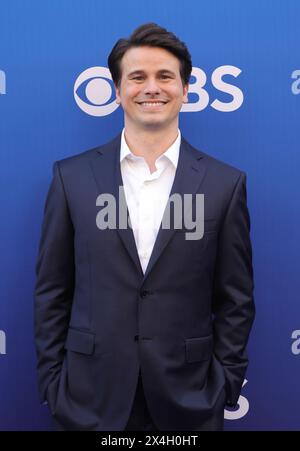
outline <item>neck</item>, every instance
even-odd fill
[[[178,121],[176,124],[172,124],[168,129],[157,129],[135,130],[134,127],[125,124],[125,138],[128,146],[133,154],[144,157],[149,167],[151,172],[156,171],[155,163],[156,159],[166,151],[175,141],[178,135]]]

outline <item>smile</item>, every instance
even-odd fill
[[[158,102],[139,102],[138,104],[143,106],[146,107],[150,108],[162,106],[166,104],[166,102],[156,101]]]

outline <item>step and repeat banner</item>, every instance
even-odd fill
[[[46,430],[51,428],[51,419],[47,407],[39,403],[37,387],[36,362],[33,334],[33,296],[35,280],[35,268],[44,204],[52,173],[53,162],[110,141],[124,127],[121,107],[115,102],[115,94],[107,64],[107,56],[117,39],[128,36],[138,26],[146,22],[155,22],[173,32],[186,43],[192,56],[193,66],[188,102],[180,114],[180,126],[183,136],[197,148],[246,172],[253,247],[255,286],[256,317],[249,344],[249,366],[237,409],[225,411],[225,430],[300,430],[300,424],[300,237],[300,56],[299,49],[300,0],[198,0],[186,2],[170,0],[147,1],[133,0],[111,2],[107,0],[0,0],[0,205],[1,209],[0,362],[0,430]]]

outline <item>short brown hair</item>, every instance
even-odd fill
[[[131,48],[144,46],[157,47],[163,48],[173,54],[179,60],[180,66],[180,73],[183,85],[186,85],[189,81],[192,70],[192,65],[191,56],[184,42],[180,41],[174,34],[154,23],[146,23],[134,30],[134,31],[128,39],[123,38],[118,40],[114,46],[108,58],[108,66],[112,76],[115,85],[119,86],[121,79],[121,60],[126,52]]]

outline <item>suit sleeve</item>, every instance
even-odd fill
[[[48,193],[45,205],[41,236],[36,267],[36,278],[34,312],[34,327],[38,374],[39,390],[41,402],[48,400],[47,391],[51,385],[50,396],[54,396],[58,383],[64,355],[64,345],[68,328],[74,289],[74,230],[68,207],[58,161],[53,165],[53,178]]]
[[[217,261],[214,284],[213,303],[214,325],[214,353],[224,368],[226,383],[227,404],[235,405],[239,397],[248,363],[246,347],[249,335],[255,315],[255,309],[253,295],[253,287],[252,250],[250,238],[250,220],[247,206],[246,183],[246,173],[241,173],[233,191],[231,199],[224,218],[219,237]]]

